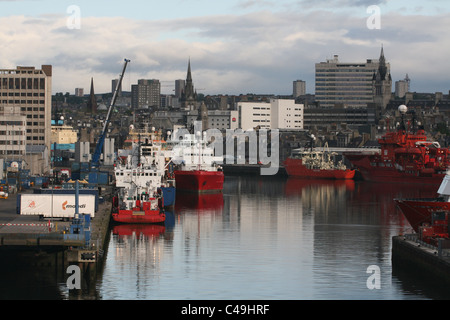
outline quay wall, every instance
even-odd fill
[[[440,254],[438,248],[434,247],[428,247],[423,244],[418,242],[413,236],[394,236],[392,244],[392,259],[393,267],[398,268],[406,267],[409,268],[416,268],[424,272],[429,276],[437,278],[450,284],[450,258],[449,253],[445,251]]]

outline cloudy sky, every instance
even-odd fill
[[[188,61],[190,57],[194,84],[198,92],[206,94],[236,94],[247,93],[292,94],[292,81],[299,79],[307,82],[307,93],[315,93],[314,81],[315,63],[323,61],[337,54],[341,62],[362,62],[370,58],[378,58],[383,45],[386,58],[391,65],[393,81],[402,80],[408,72],[411,79],[411,90],[420,92],[450,91],[450,0],[409,1],[397,0],[229,0],[225,1],[187,0],[88,0],[0,0],[0,68],[8,69],[26,65],[39,67],[43,64],[53,64],[53,92],[73,92],[77,86],[89,92],[90,78],[94,78],[96,94],[111,91],[111,79],[118,77],[125,57],[132,60],[124,78],[124,90],[128,90],[139,79],[160,79],[163,93],[172,93],[175,79],[185,79]]]

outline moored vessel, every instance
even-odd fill
[[[219,163],[223,159],[214,156],[214,149],[208,146],[205,138],[199,131],[196,135],[192,134],[185,134],[182,140],[177,143],[173,148],[172,162],[176,164],[177,167],[174,172],[175,180],[175,186],[177,191],[201,193],[218,192],[223,192],[224,173]]]
[[[113,208],[112,217],[114,221],[122,223],[161,223],[165,221],[164,206],[164,200],[161,188],[165,174],[165,163],[161,151],[161,146],[147,139],[144,143],[139,142],[133,146],[131,152],[123,162],[119,162],[115,167],[115,175],[117,192],[113,201]]]
[[[286,172],[290,177],[294,177],[314,179],[353,179],[355,174],[355,170],[348,169],[345,165],[342,160],[337,161],[332,158],[337,154],[326,151],[327,147],[326,145],[323,151],[315,151],[311,149],[303,150],[296,150],[285,160],[284,165]]]
[[[116,204],[115,209],[112,214],[112,217],[115,222],[124,223],[142,224],[151,223],[163,223],[165,220],[165,214],[163,208],[163,197],[159,194],[150,194],[146,192],[139,192],[139,188],[123,188],[114,200],[114,204]]]
[[[437,197],[433,198],[396,199],[393,199],[410,224],[414,231],[419,232],[420,227],[423,226],[431,225],[433,221],[433,214],[441,212],[450,212],[450,171],[447,171],[447,173],[443,179],[441,184],[437,192]]]
[[[449,156],[449,149],[445,148],[441,148],[438,142],[429,141],[422,126],[415,131],[415,118],[412,119],[412,126],[411,130],[405,126],[404,117],[407,111],[407,107],[403,105],[398,108],[402,116],[402,120],[400,125],[396,131],[392,132],[388,132],[378,141],[380,145],[380,152],[370,155],[357,152],[347,152],[343,154],[361,173],[364,180],[378,182],[396,182],[409,183],[432,184],[437,185],[441,182],[450,163]]]

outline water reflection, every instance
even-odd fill
[[[167,211],[165,225],[115,225],[111,231],[111,237],[102,273],[91,296],[81,297],[96,299],[173,299],[177,300],[194,299],[416,299],[444,297],[422,288],[416,277],[400,272],[393,273],[391,265],[391,248],[392,236],[410,232],[411,228],[392,200],[396,197],[432,197],[436,191],[415,186],[346,181],[308,180],[267,177],[226,177],[223,193],[201,195],[177,194],[174,211]],[[381,270],[381,290],[369,290],[366,285],[367,267],[377,265]],[[49,298],[65,296],[62,290],[48,293]],[[0,278],[2,290],[8,290],[4,284],[9,282]]]
[[[223,193],[221,192],[201,194],[192,193],[188,193],[178,192],[176,195],[175,212],[180,213],[187,211],[194,211],[201,214],[208,213],[212,212],[221,213],[223,206]]]

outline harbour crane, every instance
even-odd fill
[[[115,90],[112,98],[110,104],[103,128],[96,145],[95,151],[92,158],[91,165],[91,171],[97,171],[100,166],[100,158],[102,151],[107,131],[107,128],[110,122],[111,114],[115,104],[121,85],[123,78],[127,65],[131,61],[127,59],[124,59],[124,64],[123,69],[118,82],[117,82]]]

